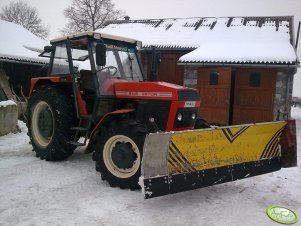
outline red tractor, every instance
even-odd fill
[[[48,161],[59,161],[69,157],[77,146],[85,146],[88,141],[86,152],[93,152],[93,158],[96,163],[96,170],[100,172],[103,180],[107,180],[111,186],[134,189],[141,187],[146,199],[154,197],[250,177],[278,170],[284,166],[296,166],[295,128],[292,122],[277,122],[195,130],[193,129],[209,126],[196,118],[200,104],[199,96],[196,90],[162,82],[147,82],[143,76],[142,67],[137,56],[137,46],[142,44],[136,40],[93,32],[87,32],[53,40],[50,46],[46,46],[41,56],[50,57],[48,77],[32,78],[27,111],[28,134],[37,156]],[[81,137],[85,138],[83,142],[79,142]]]
[[[46,46],[41,56],[50,57],[48,77],[34,78],[31,82],[30,96],[27,113],[29,134],[33,148],[37,156],[48,161],[64,160],[71,155],[76,147],[84,145],[89,141],[87,152],[92,152],[96,163],[96,170],[100,171],[103,179],[107,180],[111,186],[118,186],[124,188],[137,188],[145,136],[151,132],[193,129],[196,120],[199,104],[199,96],[196,90],[162,82],[146,82],[142,71],[142,67],[138,59],[136,46],[140,44],[138,41],[131,39],[92,32],[87,32],[72,36],[51,40],[51,46]],[[84,143],[78,143],[79,137],[84,137]]]

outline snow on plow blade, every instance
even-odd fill
[[[148,135],[145,141],[141,171],[142,175],[140,182],[145,198],[150,198],[190,190],[258,175],[275,171],[281,169],[281,152],[280,137],[287,123],[283,121],[279,122],[263,123],[224,127],[213,128],[202,130],[176,132],[158,133]]]

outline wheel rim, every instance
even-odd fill
[[[140,162],[141,158],[140,154],[139,149],[133,140],[126,136],[120,135],[115,135],[106,142],[104,147],[103,154],[104,163],[107,169],[115,176],[119,178],[128,178],[134,175],[138,170],[140,166]]]
[[[33,111],[31,121],[32,121],[31,125],[33,133],[32,133],[35,143],[42,147],[46,147],[51,142],[53,135],[54,130],[53,121],[53,114],[52,110],[49,105],[44,101],[40,101],[42,102],[37,103]]]

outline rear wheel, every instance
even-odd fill
[[[29,100],[27,110],[28,122],[27,120],[28,133],[34,150],[39,158],[51,161],[63,160],[70,156],[75,148],[75,146],[68,143],[68,141],[73,140],[74,136],[74,132],[69,129],[76,125],[76,121],[75,110],[73,106],[72,99],[62,90],[56,87],[50,86],[42,86],[37,89]]]
[[[95,153],[96,169],[102,174],[102,179],[107,180],[112,187],[118,186],[121,188],[126,188],[135,189],[140,188],[138,181],[141,174],[141,165],[143,145],[147,132],[146,127],[132,119],[124,119],[117,122],[115,121],[111,122],[108,126],[102,128],[96,140],[95,148],[94,149]]]

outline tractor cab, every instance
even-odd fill
[[[77,111],[79,117],[94,114],[94,119],[114,109],[112,100],[115,96],[114,87],[115,82],[139,82],[145,80],[141,69],[141,65],[137,56],[137,47],[141,46],[141,42],[136,40],[122,37],[91,32],[82,33],[52,40],[51,41],[51,46],[46,46],[43,53],[39,56],[50,58],[49,64],[48,77],[55,77],[59,76],[72,80],[73,86],[73,90],[79,101],[75,103]],[[95,105],[101,106],[103,106],[97,110],[94,109]],[[95,103],[97,99],[99,103]]]
[[[113,79],[121,79],[129,81],[143,81],[143,74],[137,56],[137,45],[141,47],[141,42],[131,39],[111,35],[101,34],[93,32],[86,32],[67,37],[55,39],[51,41],[51,46],[46,46],[43,53],[39,56],[46,57],[50,57],[49,71],[49,75],[63,75],[70,74],[72,75],[82,71],[88,71],[100,77],[105,74]]]

